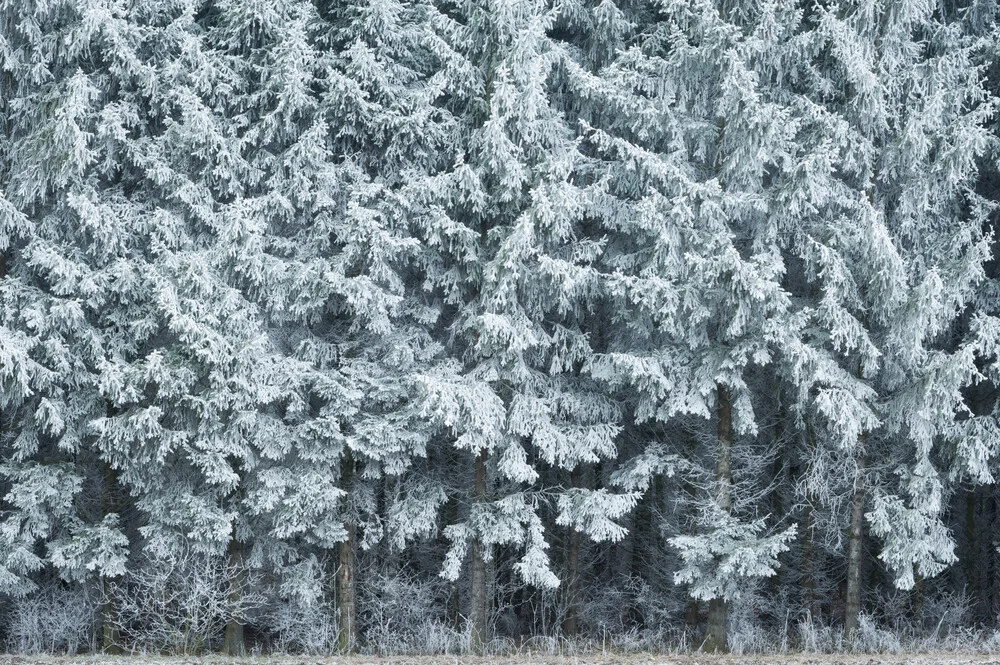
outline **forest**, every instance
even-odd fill
[[[997,0],[0,0],[0,653],[481,654],[532,646],[629,651],[864,651],[970,644],[1000,649],[1000,241],[1000,28]]]

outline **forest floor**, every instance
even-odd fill
[[[0,665],[166,665],[902,665],[910,663],[917,665],[1000,665],[1000,654],[925,652],[921,653],[867,654],[819,654],[815,653],[763,655],[759,654],[739,655],[690,654],[667,655],[634,653],[578,656],[553,656],[529,654],[479,657],[454,655],[377,657],[373,656],[329,657],[264,656],[237,658],[214,656],[183,657],[82,655],[65,657],[0,655]]]

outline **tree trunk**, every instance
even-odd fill
[[[579,571],[580,534],[574,527],[568,527],[567,538],[566,567],[567,576],[566,585],[567,609],[562,625],[562,632],[565,637],[575,637],[578,632],[578,601],[580,569]],[[583,483],[582,467],[578,464],[571,473],[571,487],[576,488],[582,487]]]
[[[0,144],[0,189],[6,187],[10,168],[9,140],[11,137],[13,128],[10,116],[10,101],[14,95],[14,82],[12,72],[4,71],[0,76],[0,135],[4,139]],[[8,13],[3,26],[3,36],[7,41],[13,38],[13,16]],[[4,268],[3,273],[7,273]]]
[[[449,595],[446,604],[447,619],[450,626],[457,631],[462,630],[462,624],[463,620],[460,588],[458,582],[454,582],[449,585]],[[459,514],[458,503],[454,497],[450,497],[444,507],[445,524],[456,524],[459,520]]]
[[[351,653],[356,645],[356,554],[355,550],[356,536],[356,526],[349,516],[344,526],[348,537],[339,545],[337,575],[337,584],[339,619],[338,632],[338,649],[344,653]],[[341,486],[347,490],[352,484],[354,472],[354,461],[346,452],[341,462]]]
[[[243,544],[235,536],[230,540],[228,554],[228,565],[229,585],[228,600],[230,607],[230,616],[226,625],[223,644],[223,653],[230,656],[241,656],[245,654],[244,637],[244,619],[242,615],[243,587],[245,583],[245,570],[243,554]]]
[[[974,619],[987,616],[984,610],[986,606],[985,602],[986,596],[983,589],[979,583],[977,559],[979,554],[976,535],[976,492],[970,488],[965,491],[965,537],[964,550],[960,559],[965,563],[965,588],[972,596],[975,604]]]
[[[518,611],[519,615],[519,642],[523,645],[524,638],[533,634],[535,630],[535,623],[536,617],[534,611],[536,592],[536,588],[529,586],[522,586],[520,590],[521,594],[521,598]]]
[[[707,626],[705,638],[702,649],[707,652],[724,652],[728,651],[727,630],[728,606],[724,598],[714,598],[709,601]]]
[[[913,616],[913,620],[918,627],[923,628],[924,624],[925,592],[923,576],[915,572],[915,581],[912,593],[911,607]]]
[[[803,538],[802,573],[804,577],[805,605],[810,618],[814,620],[818,618],[817,605],[818,598],[816,590],[817,582],[816,576],[815,545],[815,525],[813,512],[814,498],[812,492],[806,491],[803,515]],[[814,434],[810,424],[807,420],[804,434],[809,460],[813,459],[815,455],[816,443]]]
[[[488,635],[487,608],[487,580],[485,560],[480,541],[477,537],[472,544],[470,572],[470,648],[473,653],[483,653]],[[477,457],[475,463],[475,480],[473,502],[478,503],[485,501],[487,488],[486,479],[486,450],[482,450]]]
[[[731,486],[732,482],[731,463],[732,433],[731,399],[727,388],[721,384],[717,384],[717,454],[715,474],[716,478],[716,501],[719,508],[726,513],[730,513],[732,509]],[[727,629],[728,606],[724,598],[715,598],[710,601],[706,634],[703,646],[704,651],[724,652],[728,650]]]
[[[857,457],[856,461],[857,467],[851,501],[851,508],[848,543],[848,562],[844,633],[845,638],[851,638],[858,627],[858,616],[861,610],[861,570],[863,537],[865,489],[864,484],[864,471],[865,463],[863,451]],[[864,443],[862,438],[860,445]]]
[[[812,619],[817,619],[816,605],[817,601],[816,585],[815,554],[813,512],[812,504],[806,503],[803,513],[803,542],[802,569],[805,607]]]
[[[123,653],[120,646],[120,636],[116,624],[117,609],[110,591],[107,578],[102,575],[100,582],[102,599],[100,609],[102,630],[101,631],[102,645],[102,653],[115,655]],[[106,515],[119,512],[117,489],[118,485],[115,471],[106,461],[103,467],[101,500],[102,504],[102,513]]]
[[[684,614],[685,628],[694,634],[700,625],[701,608],[698,600],[689,596],[686,599]],[[690,480],[684,476],[681,476],[680,486],[684,496],[684,500],[682,504],[686,507],[680,519],[692,519],[691,507],[695,505],[698,498],[697,490]],[[693,434],[689,433],[685,437],[685,444],[689,453],[684,455],[685,460],[690,461],[695,453],[698,444]]]
[[[991,541],[986,540],[995,534],[997,517],[997,502],[995,491],[991,489],[992,496],[984,496],[982,509],[985,513],[983,521],[984,532],[986,543],[979,550],[985,552],[984,562],[980,567],[980,579],[984,580],[984,600],[988,609],[988,615],[991,619],[997,616],[1000,605],[1000,598],[997,593],[997,579],[1000,575],[996,575],[997,548],[985,545]]]
[[[119,632],[114,623],[114,618],[116,614],[116,609],[113,601],[111,598],[108,580],[103,577],[100,580],[102,596],[102,600],[100,608],[102,629],[101,633],[102,643],[101,645],[103,653],[111,655],[118,655],[122,653]]]
[[[698,601],[688,595],[685,602],[684,613],[684,624],[685,632],[691,631],[693,632],[697,627],[699,623],[700,610]]]
[[[644,503],[641,499],[634,512],[630,511],[622,517],[621,524],[629,531],[624,538],[613,546],[612,554],[616,565],[610,572],[622,580],[629,580],[635,573],[635,564],[637,541],[643,520],[640,514],[644,507]],[[598,472],[597,478],[602,478]],[[648,522],[648,517],[643,521]]]

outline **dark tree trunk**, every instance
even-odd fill
[[[864,453],[859,453],[857,457],[857,467],[851,501],[851,509],[848,540],[848,562],[844,633],[846,638],[852,637],[858,626],[858,616],[861,610],[861,568],[863,549],[863,535],[865,500],[865,482],[864,478],[865,464]],[[863,437],[859,444],[864,445]]]
[[[243,543],[234,537],[230,540],[228,554],[228,573],[230,577],[228,597],[231,613],[226,625],[223,644],[223,653],[232,656],[241,656],[245,654],[244,633],[244,619],[242,615],[243,589],[245,582],[245,570],[243,552]]]
[[[446,609],[449,625],[457,631],[462,629],[462,602],[459,583],[451,583],[449,589],[449,595],[446,604]],[[454,497],[450,497],[444,508],[445,524],[456,524],[459,520],[459,513],[458,502]]]
[[[578,615],[579,611],[578,604],[580,569],[579,563],[580,545],[580,533],[572,527],[568,527],[567,532],[566,570],[567,577],[566,584],[567,609],[562,625],[563,636],[574,637],[578,632]],[[583,483],[582,467],[578,465],[571,474],[571,486],[575,488],[582,487]]]
[[[700,613],[698,601],[691,597],[687,597],[684,610],[684,621],[686,629],[694,629],[698,626]]]
[[[924,577],[918,573],[915,573],[915,581],[912,593],[912,598],[911,605],[914,621],[918,627],[923,627],[924,623],[925,593]]]
[[[686,599],[684,614],[685,626],[693,632],[700,626],[701,618],[701,608],[698,600],[689,596]],[[690,480],[682,477],[681,482],[681,489],[684,495],[686,508],[684,518],[691,519],[691,508],[697,501],[697,490]],[[686,444],[690,453],[684,457],[689,461],[695,453],[698,444],[694,436],[689,433],[686,437]]]
[[[108,654],[121,654],[120,637],[116,622],[118,611],[106,577],[102,576],[100,580],[102,599],[100,608],[101,624],[102,652]],[[119,512],[118,485],[116,473],[109,464],[104,463],[102,478],[102,487],[101,498],[103,515]]]
[[[480,653],[484,651],[488,636],[487,603],[487,571],[481,544],[477,537],[472,544],[470,572],[470,649],[475,653]],[[486,462],[487,451],[483,449],[476,458],[473,501],[476,503],[485,502],[487,493]]]
[[[965,520],[965,539],[963,553],[960,558],[964,563],[965,587],[972,596],[975,603],[975,613],[981,617],[985,617],[984,609],[986,605],[984,601],[986,597],[979,583],[977,560],[979,554],[977,545],[978,541],[976,537],[976,491],[971,488],[965,491],[965,508],[964,512]]]
[[[106,578],[102,577],[100,581],[102,596],[102,600],[100,609],[102,629],[101,634],[102,641],[101,646],[103,654],[118,655],[122,653],[120,645],[119,633],[114,623],[114,618],[117,613],[115,605],[110,594],[109,583]]]
[[[983,494],[979,504],[980,516],[977,524],[981,530],[981,535],[977,542],[977,551],[983,553],[982,561],[977,568],[978,578],[981,582],[985,614],[992,625],[997,626],[997,616],[1000,616],[1000,602],[998,602],[997,586],[996,563],[997,548],[990,546],[991,542],[1000,540],[997,536],[996,529],[997,504],[994,487],[982,488]]]
[[[635,565],[636,531],[638,527],[636,516],[631,514],[625,514],[621,520],[621,525],[628,530],[629,534],[619,542],[614,544],[611,548],[611,554],[615,557],[617,564],[613,569],[620,580],[627,580],[635,575]]]
[[[731,400],[727,387],[717,383],[717,453],[715,474],[716,478],[716,501],[719,508],[726,513],[730,513],[732,509],[731,487],[732,481],[731,462],[732,430]],[[703,649],[707,651],[724,652],[728,650],[727,628],[728,606],[724,598],[715,598],[710,601],[707,626]]]
[[[814,497],[813,493],[806,491],[802,522],[803,526],[803,539],[802,572],[805,608],[809,613],[810,618],[818,619],[817,606],[818,599],[816,590],[817,584],[816,568],[815,525],[813,510]],[[815,454],[816,446],[815,436],[812,428],[807,420],[804,432],[808,458],[811,462]]]
[[[346,539],[340,543],[338,550],[338,561],[336,581],[339,618],[338,631],[338,649],[344,653],[352,653],[356,645],[356,528],[353,517],[349,516],[344,525],[347,533]],[[354,463],[349,453],[345,453],[341,461],[341,486],[347,490],[353,484]]]
[[[817,618],[816,606],[817,600],[816,583],[814,529],[812,507],[808,502],[803,511],[803,539],[802,572],[805,609],[809,612],[810,618]]]
[[[0,188],[6,187],[10,168],[10,158],[8,142],[12,135],[13,125],[11,118],[10,101],[15,94],[13,76],[10,71],[3,71],[0,75],[0,135],[3,139],[0,143]],[[7,14],[3,26],[4,37],[9,40],[13,38],[13,15]],[[2,267],[2,273],[6,274],[6,269]]]

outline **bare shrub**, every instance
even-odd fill
[[[895,653],[900,651],[902,647],[899,636],[895,633],[880,627],[873,616],[867,613],[861,613],[858,617],[858,626],[850,642],[852,651],[868,653]]]
[[[177,553],[149,557],[139,565],[131,567],[124,577],[107,585],[108,600],[114,609],[113,624],[119,635],[124,649],[133,653],[152,653],[195,654],[208,649],[220,641],[226,623],[231,619],[242,621],[246,615],[263,604],[264,596],[256,590],[258,578],[253,572],[230,565],[225,557],[200,554],[185,550]]]
[[[272,608],[266,615],[266,627],[274,636],[273,648],[280,653],[298,653],[317,656],[334,654],[338,648],[338,634],[337,613],[332,604],[325,601],[306,603],[295,597],[274,601]]]
[[[359,626],[363,634],[363,647],[367,651],[381,655],[414,654],[445,654],[468,652],[469,630],[460,631],[448,625],[443,612],[445,590],[437,580],[422,579],[403,570],[392,573],[381,573],[368,576],[358,587]],[[496,652],[505,648],[498,645],[488,645],[488,650]]]
[[[64,588],[60,583],[40,590],[27,597],[13,600],[7,623],[8,646],[12,652],[24,654],[63,653],[69,655],[75,654],[81,647],[92,645],[96,634],[96,617],[98,605],[94,597],[81,588]]]
[[[842,650],[842,629],[833,627],[826,623],[816,619],[807,611],[797,624],[798,628],[799,648],[805,653],[830,653]]]
[[[777,651],[779,647],[778,635],[767,631],[762,623],[758,618],[762,600],[756,589],[752,589],[729,603],[729,619],[728,636],[730,650],[735,654],[763,653]]]
[[[673,632],[676,620],[683,610],[683,604],[677,602],[676,595],[659,591],[642,578],[632,576],[615,586],[605,586],[585,596],[580,617],[583,633],[595,637],[611,634],[631,634],[638,623],[641,632],[648,631],[655,633],[664,631]],[[630,642],[634,639],[633,635],[625,640]]]

